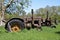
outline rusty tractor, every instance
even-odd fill
[[[15,32],[23,30],[25,28],[29,30],[32,28],[34,29],[35,28],[38,30],[42,30],[42,27],[40,26],[51,26],[52,25],[51,20],[51,18],[48,18],[48,14],[47,17],[44,22],[43,19],[40,17],[34,17],[33,14],[33,9],[31,10],[32,16],[33,17],[29,17],[19,18],[13,18],[8,21],[5,26],[5,29],[10,32]],[[52,26],[56,28],[56,26],[55,27],[54,25]],[[47,13],[48,13],[48,12],[47,11]]]

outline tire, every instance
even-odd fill
[[[10,20],[6,23],[5,28],[8,32],[15,32],[16,30],[19,31],[19,30],[23,30],[25,26],[24,27],[24,23],[25,22],[21,21],[22,20],[18,18],[14,18]]]

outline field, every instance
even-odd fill
[[[58,28],[56,28],[44,27],[41,28],[44,30],[40,31],[35,30],[37,29],[33,29],[29,30],[25,29],[23,31],[19,32],[9,32],[9,33],[5,30],[3,26],[1,27],[0,28],[0,40],[60,40],[60,24],[55,26]]]

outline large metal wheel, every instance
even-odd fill
[[[21,21],[22,20],[18,18],[14,18],[10,20],[6,23],[5,28],[8,32],[15,32],[23,30],[25,26],[24,27],[24,23],[25,22]]]

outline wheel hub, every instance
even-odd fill
[[[12,32],[15,32],[20,31],[20,28],[16,25],[11,28]]]

